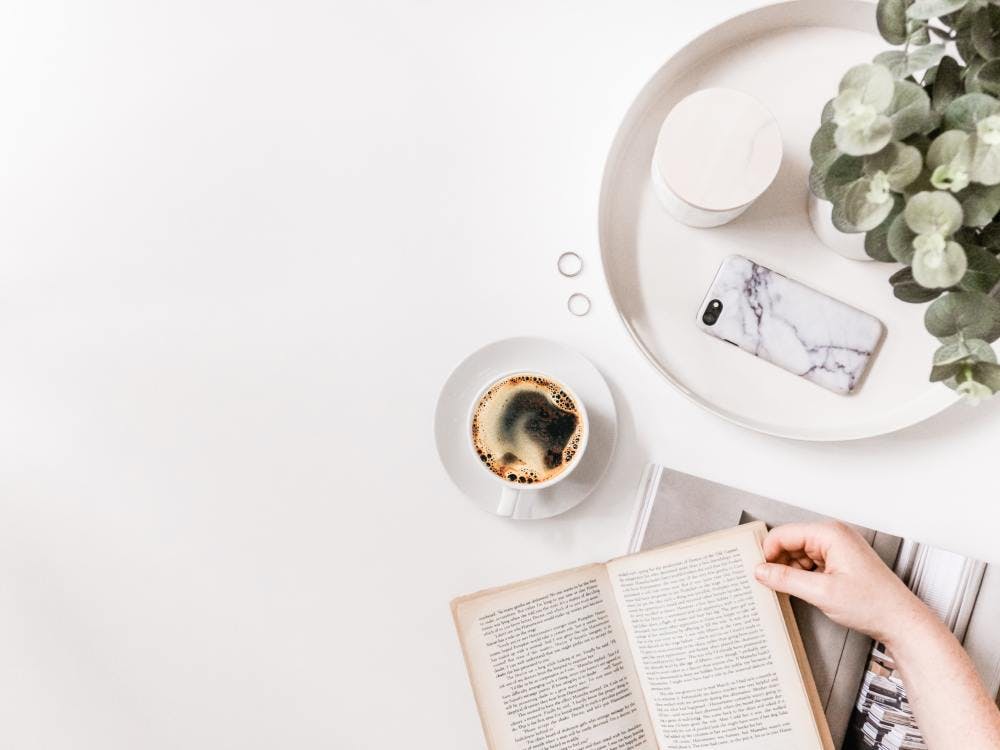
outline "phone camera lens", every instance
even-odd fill
[[[721,313],[723,305],[721,301],[717,299],[711,300],[703,314],[702,319],[705,324],[710,326],[716,323]]]

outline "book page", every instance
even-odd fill
[[[603,565],[593,565],[454,600],[452,609],[490,750],[655,750],[656,744],[606,571]]]
[[[661,750],[696,750],[700,748],[737,748],[741,750],[820,750],[825,746],[777,596],[754,579],[753,570],[763,559],[759,539],[767,528],[759,522],[613,561],[607,565]]]
[[[765,522],[769,528],[788,523],[803,523],[833,520],[828,517],[788,504],[654,464],[649,464],[645,471],[630,553],[656,548],[756,520]],[[865,635],[836,624],[811,605],[799,599],[792,599],[791,603],[835,748],[842,746],[857,700],[858,689],[868,665],[872,641]],[[861,527],[853,526],[872,546],[886,564],[892,568],[902,542],[900,538]]]

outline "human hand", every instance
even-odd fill
[[[853,529],[841,523],[804,523],[779,526],[770,531],[762,544],[766,562],[759,565],[755,572],[758,581],[775,590],[795,596],[816,606],[835,622],[863,632],[877,640],[888,643],[899,629],[915,618],[923,618],[929,610],[883,562],[867,542]]]

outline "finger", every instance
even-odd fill
[[[755,570],[755,575],[758,581],[774,590],[792,595],[822,608],[822,602],[826,589],[825,574],[803,570],[789,566],[769,563],[761,563]]]
[[[812,570],[816,565],[814,561],[803,552],[793,552],[791,555],[792,560],[801,568],[805,570]]]
[[[789,560],[784,564],[787,564],[800,569],[808,571],[813,569],[815,564],[811,559],[804,555],[793,554]]]
[[[781,552],[793,553],[799,551],[815,561],[824,560],[826,551],[835,539],[839,531],[834,525],[818,523],[793,523],[779,526],[771,530],[763,541],[764,558],[771,562],[777,560]]]
[[[792,554],[786,551],[782,550],[776,556],[771,562],[783,564],[789,564],[795,559]]]

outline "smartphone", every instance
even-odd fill
[[[723,261],[699,309],[696,324],[706,333],[838,394],[849,394],[859,387],[885,334],[885,327],[877,318],[741,256],[730,256]]]

